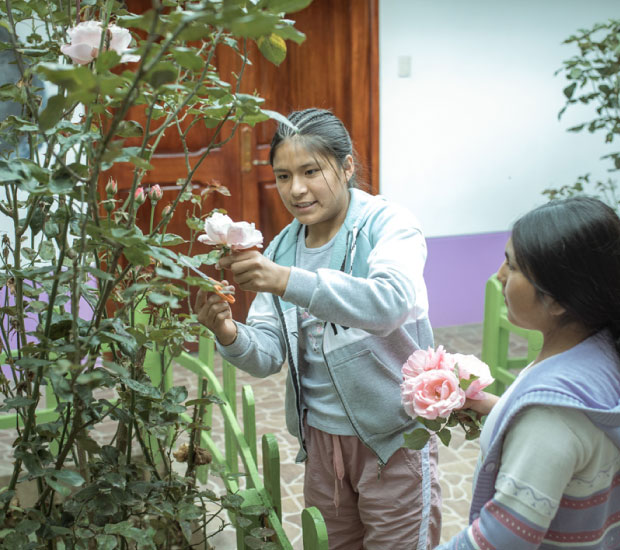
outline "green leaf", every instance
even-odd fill
[[[40,114],[39,119],[40,128],[44,131],[50,129],[60,121],[63,115],[65,108],[66,99],[62,93],[60,93],[48,99],[46,107]]]
[[[16,530],[21,533],[28,535],[35,532],[41,525],[38,521],[28,519],[24,519],[17,524]]]
[[[571,99],[573,95],[577,85],[575,82],[564,88],[563,92],[568,99]]]
[[[16,409],[20,407],[26,407],[30,405],[36,401],[34,399],[23,396],[15,396],[17,397],[10,398],[5,400],[0,410],[7,411],[14,408]]]
[[[144,131],[143,128],[139,122],[132,120],[124,120],[119,123],[118,128],[116,132],[116,136],[128,138],[129,137],[142,137]]]
[[[184,278],[184,274],[183,269],[179,266],[162,266],[156,268],[155,271],[159,276],[172,279],[180,279]]]
[[[444,428],[438,432],[437,433],[438,436],[442,443],[446,446],[448,446],[450,442],[451,438],[451,432],[448,428]]]
[[[53,479],[51,480],[57,481],[66,485],[71,486],[78,487],[84,484],[85,481],[81,475],[77,472],[70,470],[47,470],[45,473],[46,480]]]
[[[72,492],[70,488],[58,482],[54,479],[46,479],[48,485],[55,491],[64,497],[68,496]]]
[[[479,377],[471,374],[470,378],[466,379],[460,379],[459,381],[459,387],[465,391],[470,387],[473,382],[479,379]]]
[[[96,80],[89,68],[85,66],[69,65],[57,63],[49,63],[45,62],[37,65],[35,69],[44,79],[70,91],[83,90],[96,90]]]
[[[136,247],[128,247],[123,250],[125,256],[129,262],[135,265],[139,265],[146,266],[150,264],[151,258],[149,254],[143,249]]]
[[[258,550],[262,548],[264,543],[259,539],[256,538],[249,535],[244,536],[244,542],[246,547],[252,550]]]
[[[269,34],[271,35],[259,37],[256,41],[260,51],[264,57],[276,66],[280,65],[286,57],[287,51],[286,41],[280,36],[274,33]]]
[[[50,261],[56,257],[56,248],[52,241],[47,240],[42,242],[39,253],[42,259],[46,261]]]
[[[180,520],[179,523],[182,533],[187,542],[191,541],[192,535],[192,528],[190,522]]]
[[[477,439],[480,435],[480,430],[478,429],[473,429],[471,430],[466,432],[466,437],[465,435],[466,440],[473,440]]]
[[[106,51],[100,52],[96,59],[95,65],[98,73],[105,73],[120,63],[121,57],[115,50],[110,49]]]
[[[411,449],[418,450],[422,449],[426,444],[430,438],[431,433],[425,429],[420,428],[415,430],[409,434],[404,434],[404,446]]]
[[[442,419],[426,419],[419,416],[418,421],[422,424],[429,430],[437,432],[436,431],[440,430],[443,424],[444,423]]]
[[[197,405],[223,404],[224,403],[220,398],[215,395],[208,395],[207,397],[189,400],[185,404],[187,407]]]
[[[161,399],[161,392],[156,388],[150,385],[144,384],[133,379],[129,378],[123,378],[122,380],[129,388],[138,393],[145,396],[150,397],[157,399]]]
[[[165,396],[172,401],[176,403],[181,403],[187,398],[188,392],[185,386],[175,386],[166,392]]]
[[[259,4],[259,8],[264,8],[277,13],[291,13],[302,10],[311,4],[312,0],[262,0]]]
[[[294,21],[288,20],[282,20],[281,24],[276,26],[273,32],[279,36],[286,40],[291,40],[298,44],[300,44],[304,42],[306,38],[305,34],[297,29],[293,27]]]
[[[117,548],[117,540],[115,536],[109,535],[97,535],[96,538],[97,546],[97,550],[112,550]]]
[[[176,80],[178,75],[178,68],[173,64],[169,62],[159,62],[146,76],[147,81],[156,89],[165,84],[177,81]]]
[[[254,528],[250,531],[250,535],[257,538],[267,538],[272,536],[276,533],[273,529],[264,527],[256,527],[258,528]]]
[[[178,235],[170,233],[167,233],[162,236],[163,237],[160,243],[161,246],[174,246],[185,243],[186,241],[184,238]]]
[[[205,61],[201,57],[196,54],[194,48],[178,47],[173,50],[172,54],[181,67],[197,72],[202,71],[205,65]]]
[[[179,303],[177,298],[173,296],[166,295],[159,293],[155,292],[151,292],[148,296],[148,300],[152,303],[156,305],[167,305],[173,309],[179,308]]]

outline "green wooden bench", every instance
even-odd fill
[[[502,287],[495,274],[488,279],[486,284],[481,359],[489,365],[492,374],[495,379],[495,383],[488,390],[500,396],[515,379],[519,370],[528,364],[536,357],[542,346],[542,334],[537,331],[520,328],[510,322],[507,317],[507,310],[502,292]],[[527,342],[527,356],[509,357],[509,343],[511,333],[524,338]]]

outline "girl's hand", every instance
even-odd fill
[[[462,409],[469,409],[473,410],[479,414],[480,416],[484,416],[488,415],[499,399],[499,397],[487,392],[483,392],[485,397],[481,400],[467,399]]]
[[[219,342],[225,346],[232,344],[235,340],[237,336],[237,327],[232,318],[232,313],[229,303],[225,299],[218,295],[204,290],[199,290],[195,305],[198,321],[213,332]],[[223,285],[227,285],[227,281],[222,281]]]
[[[281,266],[273,262],[256,250],[247,250],[226,255],[219,260],[219,268],[228,269],[232,272],[234,280],[243,291],[266,292],[280,296],[285,292],[290,273],[290,267]]]

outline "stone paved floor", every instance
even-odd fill
[[[284,528],[296,550],[302,550],[300,523],[300,513],[303,507],[303,466],[294,463],[298,443],[285,429],[283,412],[285,368],[280,373],[265,379],[255,379],[238,370],[237,381],[238,389],[247,383],[252,386],[256,403],[258,448],[260,457],[260,441],[263,433],[273,433],[277,439],[280,451]],[[447,540],[466,526],[471,490],[471,481],[478,451],[478,442],[467,442],[456,429],[449,448],[440,446],[440,472],[443,495],[443,518],[442,541]],[[479,355],[481,350],[481,325],[465,325],[467,326],[439,328],[435,330],[435,345],[443,344],[447,351]],[[13,437],[9,432],[0,433],[0,476],[6,475],[11,467],[10,450]],[[228,528],[213,539],[213,543],[218,550],[231,550],[236,548],[232,530]],[[185,385],[194,392],[197,384],[193,378],[181,372],[175,375],[175,385]],[[221,432],[221,425],[216,420],[220,415],[215,415],[212,433],[216,439]],[[212,479],[211,486],[219,491],[220,484]],[[104,426],[103,431],[109,433],[113,427]],[[237,410],[242,410],[239,402]]]

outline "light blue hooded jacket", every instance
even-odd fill
[[[267,293],[258,293],[250,309],[246,325],[238,323],[238,337],[230,346],[217,345],[224,358],[237,367],[257,377],[264,377],[279,371],[286,360],[289,366],[285,403],[287,427],[291,434],[299,438],[301,448],[296,460],[302,461],[306,458],[302,420],[302,402],[299,375],[297,306],[305,308],[318,319],[325,321],[323,348],[324,359],[336,390],[356,434],[377,455],[380,464],[385,464],[393,453],[403,445],[403,434],[415,428],[415,423],[406,414],[400,401],[401,366],[413,351],[433,345],[433,338],[428,316],[428,301],[423,276],[426,245],[417,221],[408,211],[378,196],[373,196],[353,188],[347,216],[335,238],[330,267],[311,272],[294,267],[298,237],[303,239],[304,227],[295,219],[270,244],[264,254],[280,265],[293,267],[283,299]]]

